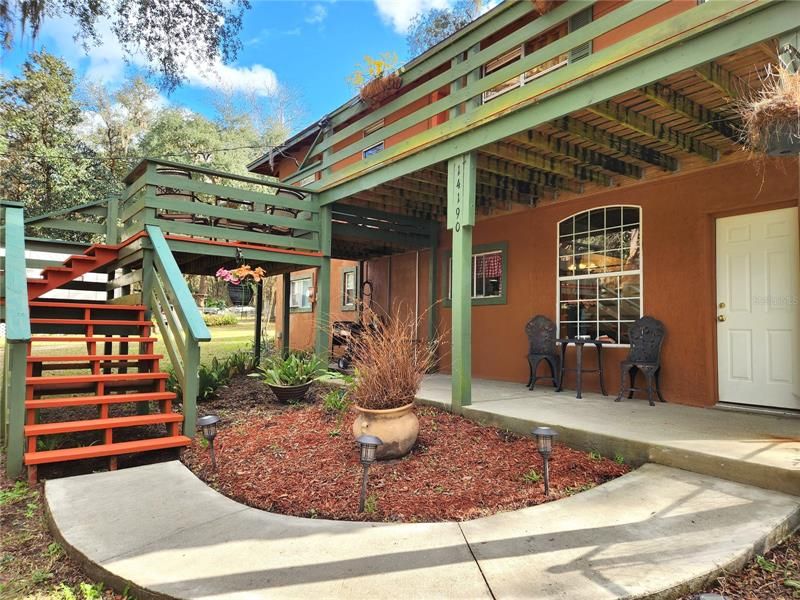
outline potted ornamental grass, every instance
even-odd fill
[[[414,411],[415,398],[424,376],[434,364],[436,341],[418,343],[416,338],[416,324],[413,318],[394,317],[385,321],[367,313],[366,318],[372,324],[351,341],[352,351],[352,363],[355,375],[348,395],[357,414],[351,431],[355,438],[365,434],[377,436],[384,443],[377,448],[377,458],[381,460],[399,458],[407,454],[415,444],[419,430],[419,422]]]
[[[278,356],[267,359],[265,364],[259,368],[255,376],[260,377],[268,385],[279,401],[286,402],[303,400],[313,381],[327,373],[327,366],[323,360],[311,353],[293,352],[285,356]]]
[[[742,122],[742,140],[746,148],[752,152],[774,156],[790,156],[800,154],[800,72],[794,72],[783,66],[767,65],[765,73],[761,78],[762,85],[756,93],[738,103],[737,110]]]

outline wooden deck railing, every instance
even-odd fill
[[[190,290],[161,230],[155,225],[145,225],[152,248],[152,268],[145,269],[143,284],[143,301],[151,311],[168,354],[181,390],[182,410],[184,417],[184,434],[193,438],[196,430],[196,403],[198,392],[198,371],[200,364],[200,342],[211,341],[211,335],[193,298]]]
[[[126,179],[127,188],[120,207],[123,239],[130,237],[150,225],[158,226],[164,233],[182,235],[211,240],[232,241],[314,252],[320,250],[320,210],[316,197],[303,188],[255,178],[220,172],[215,170],[163,161],[145,160]]]
[[[362,102],[353,102],[330,116],[328,126],[309,151],[305,163],[288,181],[293,182],[315,175],[317,179],[308,187],[319,192],[323,205],[345,197],[347,193],[335,187],[387,166],[390,172],[398,161],[417,155],[416,168],[428,166],[464,151],[455,141],[460,136],[506,117],[512,119],[516,111],[587,81],[595,76],[689,38],[709,29],[770,5],[773,0],[751,0],[747,2],[709,2],[693,6],[677,16],[616,39],[604,36],[662,6],[670,0],[636,0],[623,4],[580,27],[566,33],[565,23],[594,4],[594,0],[570,0],[486,46],[480,43],[534,11],[532,2],[512,2],[494,17],[476,21],[473,27],[447,44],[438,46],[410,64],[402,74],[404,93],[374,110],[369,110]],[[579,48],[600,39],[604,42],[594,53],[576,52]],[[421,156],[421,152],[445,141],[449,150]],[[398,114],[404,115],[371,132],[368,128],[383,119]],[[383,140],[384,150],[361,158],[362,152]],[[401,173],[365,180],[364,189]],[[505,60],[509,53],[522,47],[529,48],[512,61]],[[530,123],[509,124],[517,132],[530,128]],[[449,64],[449,69],[439,72],[442,64]],[[602,100],[602,90],[597,90],[598,100]],[[543,46],[536,40],[548,38]]]
[[[23,206],[18,203],[0,201],[0,220],[4,226],[0,230],[0,246],[5,249],[2,268],[3,276],[0,294],[2,300],[3,318],[6,328],[3,359],[3,380],[0,384],[0,440],[5,445],[7,469],[10,476],[16,476],[21,468],[24,447],[25,381],[27,362],[27,346],[31,339],[25,257],[25,239]]]

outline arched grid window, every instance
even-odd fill
[[[628,344],[627,330],[630,323],[642,315],[641,289],[642,243],[640,208],[633,206],[607,206],[593,209],[576,214],[559,223],[558,276],[558,324],[561,337],[587,336],[593,339],[603,338],[614,343]]]

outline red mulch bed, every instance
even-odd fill
[[[630,469],[624,465],[557,444],[551,458],[551,496],[545,497],[542,482],[528,482],[523,476],[534,469],[541,474],[543,465],[533,440],[489,427],[481,426],[463,418],[429,407],[417,407],[421,430],[416,446],[406,458],[373,465],[370,470],[369,493],[372,497],[373,511],[359,515],[357,508],[362,470],[350,429],[355,414],[350,413],[342,420],[313,405],[221,426],[215,443],[219,471],[211,472],[207,449],[196,440],[185,452],[182,460],[199,476],[225,495],[250,506],[288,515],[334,519],[413,522],[463,520],[516,509],[562,498],[622,475]]]

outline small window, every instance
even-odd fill
[[[362,151],[362,158],[366,158],[380,152],[384,149],[384,141],[382,141]]]
[[[310,311],[312,306],[311,300],[312,282],[311,277],[306,277],[297,279],[291,281],[290,286],[290,309],[296,311]]]
[[[342,276],[342,295],[341,304],[343,310],[354,310],[356,306],[357,294],[357,274],[356,270],[351,268],[343,271]]]
[[[471,296],[475,304],[488,303],[503,303],[505,298],[506,275],[505,270],[505,250],[493,248],[474,253],[472,257],[471,280]],[[448,300],[452,298],[452,257],[449,261],[448,276]]]

